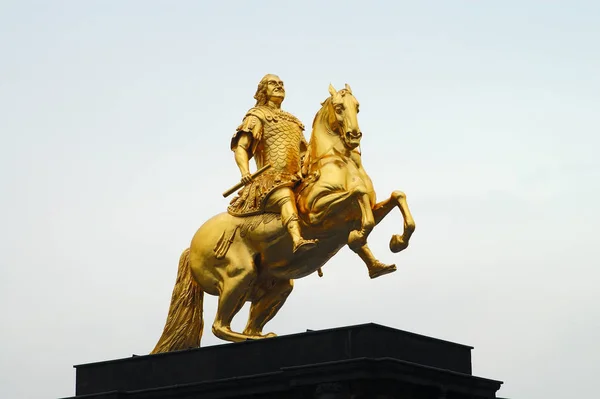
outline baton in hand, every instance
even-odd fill
[[[245,184],[241,182],[240,182],[235,185],[226,191],[222,194],[225,198],[245,186]],[[272,165],[268,164],[258,170],[253,174],[250,176],[252,181],[253,180],[259,176],[271,167],[271,166]]]

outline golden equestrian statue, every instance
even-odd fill
[[[365,263],[371,279],[397,270],[395,265],[385,265],[374,256],[367,244],[367,237],[374,227],[393,209],[398,207],[404,218],[403,233],[392,236],[389,246],[392,252],[399,252],[407,247],[415,226],[404,192],[395,191],[384,201],[377,203],[373,185],[362,164],[359,146],[362,137],[357,118],[359,104],[348,85],[337,92],[330,84],[328,97],[314,118],[310,142],[306,143],[303,133],[304,127],[297,117],[280,109],[286,92],[279,76],[269,74],[262,79],[255,94],[256,106],[247,112],[231,141],[231,150],[243,178],[236,188],[243,187],[231,202],[228,211],[214,216],[201,226],[180,258],[177,278],[164,331],[152,353],[166,352],[199,347],[203,329],[203,293],[219,296],[217,313],[211,330],[220,339],[233,342],[273,337],[274,333],[263,334],[264,325],[275,316],[293,289],[293,281],[318,271],[321,276],[321,267],[344,246],[348,245]],[[231,321],[247,300],[251,303],[249,319],[243,332],[231,331]],[[251,176],[248,164],[251,158],[255,159],[258,171]]]

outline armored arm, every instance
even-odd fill
[[[249,178],[250,174],[249,167],[250,152],[252,143],[252,138],[250,134],[245,132],[240,132],[236,147],[233,149],[234,153],[235,161],[239,169],[242,176],[242,182],[245,184],[249,183]]]
[[[257,145],[262,135],[262,124],[259,118],[249,113],[244,119],[241,125],[238,127],[236,132],[231,141],[231,148],[234,153],[234,158],[242,176],[242,181],[245,185],[251,181],[249,166],[249,161],[254,154]]]

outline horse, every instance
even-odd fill
[[[384,201],[377,203],[373,185],[362,164],[359,147],[362,136],[358,123],[359,104],[347,83],[339,92],[330,84],[328,98],[323,102],[313,121],[311,137],[302,164],[303,181],[294,189],[303,233],[306,238],[318,240],[318,246],[295,254],[292,241],[278,214],[270,213],[241,217],[224,212],[209,219],[196,232],[189,247],[180,256],[177,277],[164,330],[152,353],[166,352],[199,347],[203,330],[203,293],[218,296],[218,310],[212,326],[213,334],[223,340],[235,342],[276,337],[275,333],[263,333],[263,328],[280,310],[293,289],[293,281],[318,271],[320,276],[322,266],[347,244],[365,262],[371,279],[395,271],[396,265],[386,265],[376,259],[367,244],[367,237],[376,225],[395,208],[399,208],[404,220],[403,233],[393,235],[389,244],[390,250],[395,253],[406,249],[415,226],[404,192],[395,191]],[[233,331],[230,326],[233,318],[248,300],[251,304],[247,325],[242,332]]]

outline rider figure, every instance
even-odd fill
[[[301,158],[308,148],[303,134],[304,126],[296,117],[282,110],[281,105],[286,94],[281,80],[277,75],[268,74],[260,81],[255,97],[256,105],[247,112],[231,141],[231,148],[235,155],[235,160],[242,176],[242,182],[246,185],[231,202],[227,212],[235,216],[247,216],[261,214],[267,212],[280,213],[282,221],[292,238],[294,252],[311,248],[316,245],[317,241],[302,238],[293,188],[301,181]],[[271,167],[267,171],[252,180],[249,170],[249,159],[254,157],[258,169],[270,163]]]

